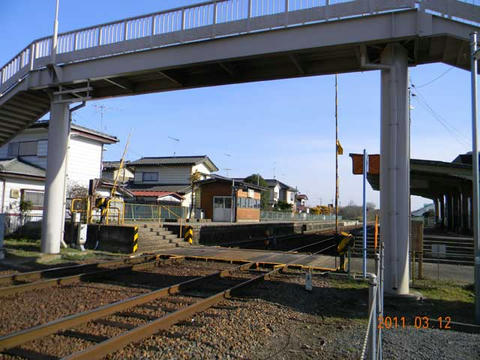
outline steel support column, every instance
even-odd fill
[[[463,189],[462,196],[462,220],[463,226],[462,230],[465,234],[469,232],[469,225],[468,206],[468,200],[469,198],[466,189]]]
[[[470,194],[469,199],[469,214],[470,222],[469,220],[470,230],[472,234],[474,230],[474,219],[473,215],[474,211],[473,206],[473,196],[474,195]]]
[[[455,191],[453,195],[453,228],[455,232],[459,232],[460,224],[460,214],[459,209],[460,195],[459,193]]]
[[[445,226],[445,217],[446,219],[445,212],[445,195],[441,195],[443,196],[440,198],[441,218],[441,228],[443,229]]]
[[[446,207],[447,225],[447,229],[449,230],[453,230],[453,219],[452,208],[453,210],[452,201],[452,197],[451,193],[447,193],[446,196]]]
[[[381,57],[381,64],[390,67],[381,71],[381,145],[380,168],[380,206],[381,236],[385,246],[385,277],[385,291],[392,294],[405,295],[409,293],[409,265],[408,260],[410,228],[410,127],[408,116],[408,64],[407,51],[398,44],[390,44],[384,50]]]
[[[60,245],[63,238],[65,198],[66,174],[67,147],[70,128],[69,107],[69,103],[58,103],[52,102],[51,107],[51,113],[48,131],[48,145],[44,208],[42,230],[41,249],[43,253],[55,254],[60,252]]]
[[[435,224],[438,224],[439,222],[440,217],[439,210],[439,198],[435,197],[433,201],[434,201],[434,206],[435,220]]]

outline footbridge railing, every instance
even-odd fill
[[[435,14],[479,24],[480,6],[475,5],[474,0],[446,0],[442,1],[432,0],[212,0],[197,4],[108,23],[59,34],[56,60],[58,64],[118,54],[128,51],[135,51],[227,36],[239,35],[246,32],[267,30],[349,17],[361,16],[389,11],[418,8]],[[52,37],[45,37],[34,41],[0,69],[0,96],[33,70],[44,67],[51,62],[52,50]]]

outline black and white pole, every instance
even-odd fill
[[[473,217],[474,221],[473,225],[474,231],[474,252],[475,265],[474,270],[475,292],[475,320],[477,324],[480,324],[480,250],[479,235],[480,231],[479,222],[479,210],[480,206],[479,193],[479,167],[478,144],[478,110],[477,77],[479,52],[477,40],[477,33],[475,32],[471,34],[471,84],[472,92],[472,147],[473,181]]]
[[[368,154],[364,148],[363,155],[363,278],[366,278],[367,272],[367,220],[366,189],[367,174],[368,164]]]

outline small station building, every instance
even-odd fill
[[[205,218],[210,219],[215,222],[256,222],[260,221],[261,196],[262,191],[267,191],[266,188],[234,179],[215,175],[210,178],[195,183],[198,188],[199,196],[196,198],[199,199],[199,206],[202,210]]]

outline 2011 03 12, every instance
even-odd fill
[[[451,329],[451,316],[441,316],[434,318],[427,316],[416,316],[412,318],[408,318],[405,316],[379,316],[377,320],[377,325],[378,329],[392,329],[405,328],[408,326],[412,326],[417,329],[427,329],[431,328],[442,329]]]

